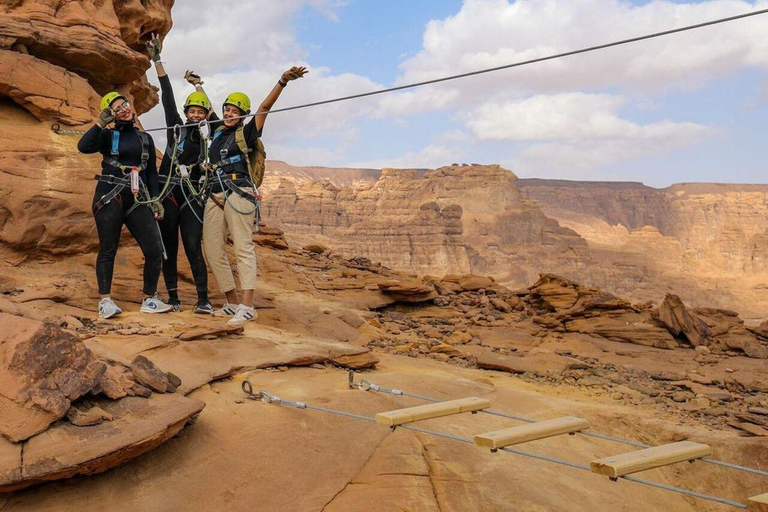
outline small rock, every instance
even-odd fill
[[[754,436],[763,437],[768,437],[768,430],[756,425],[750,423],[740,422],[740,428],[746,432]]]
[[[303,247],[304,250],[315,254],[321,254],[327,251],[329,251],[329,248],[323,245],[319,244],[311,244]]]
[[[628,383],[627,386],[628,387],[643,394],[651,397],[655,397],[661,394],[659,390],[649,386],[641,385],[643,384]]]
[[[748,412],[755,414],[768,416],[768,409],[760,407],[748,407]]]
[[[144,356],[139,355],[134,360],[130,367],[131,372],[138,383],[160,393],[165,393],[169,388],[170,382],[166,374],[161,371],[148,359]]]
[[[170,383],[173,387],[177,388],[181,386],[182,382],[180,378],[174,374],[170,372],[166,372],[166,375]]]
[[[115,417],[97,406],[92,407],[87,410],[82,410],[74,406],[69,409],[67,413],[67,418],[73,425],[80,426],[90,426],[99,424],[103,421],[112,421]]]
[[[711,354],[711,350],[707,346],[703,345],[700,345],[695,347],[695,351],[700,354],[707,355]]]
[[[586,387],[594,387],[603,385],[604,381],[598,377],[594,376],[588,376],[578,380],[579,384]]]

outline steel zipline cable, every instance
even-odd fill
[[[247,380],[242,383],[243,390],[251,400],[260,400],[267,403],[327,413],[365,421],[372,423],[377,423],[375,418],[367,416],[309,404],[301,401],[293,401],[281,398],[267,391],[262,391],[254,395],[251,383]],[[628,475],[617,478],[632,482],[682,494],[688,496],[714,502],[741,509],[748,509],[747,505],[731,500],[661,483],[638,478]],[[552,457],[507,447],[499,448],[500,451],[581,470],[591,471],[588,466]],[[406,424],[395,427],[474,445],[474,441],[468,438],[448,433],[431,430]]]
[[[430,402],[435,403],[441,402],[441,400],[430,397],[409,393],[403,390],[384,387],[366,380],[358,382],[354,382],[354,373],[350,369],[349,380],[349,385],[351,388],[388,394],[396,396],[403,396]],[[721,466],[736,470],[742,471],[761,476],[768,477],[768,471],[758,469],[709,458],[702,458],[701,461],[707,463]],[[649,448],[653,446],[645,444],[615,437],[609,435],[586,431],[579,431],[577,434],[627,445],[639,448]],[[519,416],[491,410],[484,409],[477,412],[490,415],[516,420],[527,423],[535,423],[536,420]]]
[[[276,109],[268,111],[257,112],[229,119],[243,119],[258,115],[285,112],[367,97],[460,79],[533,64],[537,63],[610,48],[711,26],[721,24],[768,13],[767,8],[737,15],[663,31],[574,50],[489,68],[433,79],[356,94]],[[58,128],[53,128],[58,133],[77,134],[85,132]],[[165,130],[173,128],[169,126],[147,129],[143,131],[149,132]],[[202,128],[208,121],[204,121],[198,124]]]

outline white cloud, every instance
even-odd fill
[[[528,144],[522,145],[514,158],[513,169],[521,174],[566,178],[595,178],[595,172],[602,172],[610,165],[625,161],[668,153],[673,150],[697,144],[717,132],[714,128],[699,124],[686,122],[677,123],[666,120],[645,124],[636,123],[620,117],[619,110],[626,101],[621,96],[602,94],[567,93],[550,96],[540,95],[516,102],[488,103],[477,108],[469,116],[468,125],[479,140],[505,141]]]
[[[402,73],[397,80],[398,85],[487,68],[697,23],[768,7],[768,1],[718,0],[687,4],[657,1],[638,6],[619,0],[483,0],[467,0],[455,16],[429,22],[425,30],[421,52],[401,64]],[[768,15],[751,18],[609,49],[450,82],[441,94],[452,101],[438,103],[428,94],[412,95],[407,108],[412,112],[479,104],[488,99],[517,99],[531,94],[552,93],[617,86],[643,92],[660,93],[670,88],[690,89],[748,66],[768,67]]]
[[[388,168],[419,169],[417,168],[435,168],[451,164],[460,160],[464,154],[464,151],[458,148],[439,145],[429,145],[418,151],[410,151],[399,157],[387,159],[377,159],[347,163],[344,167],[361,168],[371,168],[375,169]]]
[[[712,131],[709,127],[693,123],[676,123],[665,121],[642,125],[620,118],[617,112],[626,101],[620,96],[604,94],[566,93],[555,95],[538,95],[522,101],[498,102],[488,102],[478,107],[469,115],[468,126],[480,140],[532,141],[537,140],[561,140],[580,141],[601,139],[698,141]]]

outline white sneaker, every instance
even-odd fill
[[[118,315],[122,313],[122,310],[113,302],[111,298],[107,297],[100,300],[98,308],[99,316],[101,318],[107,319]]]
[[[156,294],[152,297],[148,297],[143,300],[140,312],[154,314],[159,313],[163,313],[173,310],[172,306],[165,303]]]
[[[223,306],[219,309],[218,309],[213,312],[213,317],[235,316],[236,312],[239,305],[225,302]]]
[[[238,326],[243,324],[258,317],[258,315],[255,308],[242,305],[238,305],[236,312],[233,318],[227,321],[228,325]]]

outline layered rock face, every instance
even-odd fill
[[[151,33],[167,34],[171,26],[170,10],[174,0],[95,2],[91,0],[68,1],[60,0],[3,0],[0,4],[0,241],[16,250],[72,253],[94,248],[95,240],[90,212],[94,173],[98,166],[98,157],[81,155],[76,151],[77,136],[56,134],[51,128],[57,124],[63,128],[84,126],[93,122],[98,111],[100,96],[111,90],[118,90],[131,99],[138,114],[143,113],[156,104],[158,99],[155,88],[148,83],[144,74],[151,64],[143,48]]]
[[[515,187],[516,175],[498,166],[474,166],[451,166],[428,171],[384,169],[376,182],[367,182],[358,174],[353,186],[339,186],[330,180],[297,179],[296,174],[279,182],[266,182],[265,190],[268,195],[263,214],[268,225],[279,225],[295,238],[323,240],[345,254],[369,257],[390,266],[421,274],[438,272],[467,273],[471,271],[494,274],[506,283],[525,284],[535,278],[542,262],[554,263],[558,270],[586,256],[587,243],[573,231],[546,217],[533,202],[524,198]]]
[[[265,216],[270,225],[279,225],[300,242],[318,241],[350,256],[363,254],[400,269],[418,273],[433,274],[477,272],[492,275],[503,284],[516,287],[532,284],[540,272],[552,272],[641,301],[662,299],[665,293],[675,293],[692,306],[711,306],[737,310],[750,319],[760,319],[768,306],[768,244],[768,186],[683,184],[660,190],[637,183],[573,182],[550,180],[518,180],[513,173],[497,166],[451,166],[432,171],[384,169],[378,176],[372,170],[299,168],[272,161],[266,182]]]
[[[519,180],[518,185],[523,195],[536,201],[547,215],[581,234],[589,242],[594,257],[602,261],[622,263],[626,274],[653,276],[646,280],[658,290],[673,291],[695,306],[713,305],[737,310],[760,319],[768,305],[768,185],[680,184],[658,190],[638,184],[608,183],[601,184],[545,180]],[[588,276],[594,284],[631,294],[630,283],[623,284],[612,274],[601,275]],[[642,283],[644,297],[651,290],[646,283]]]

